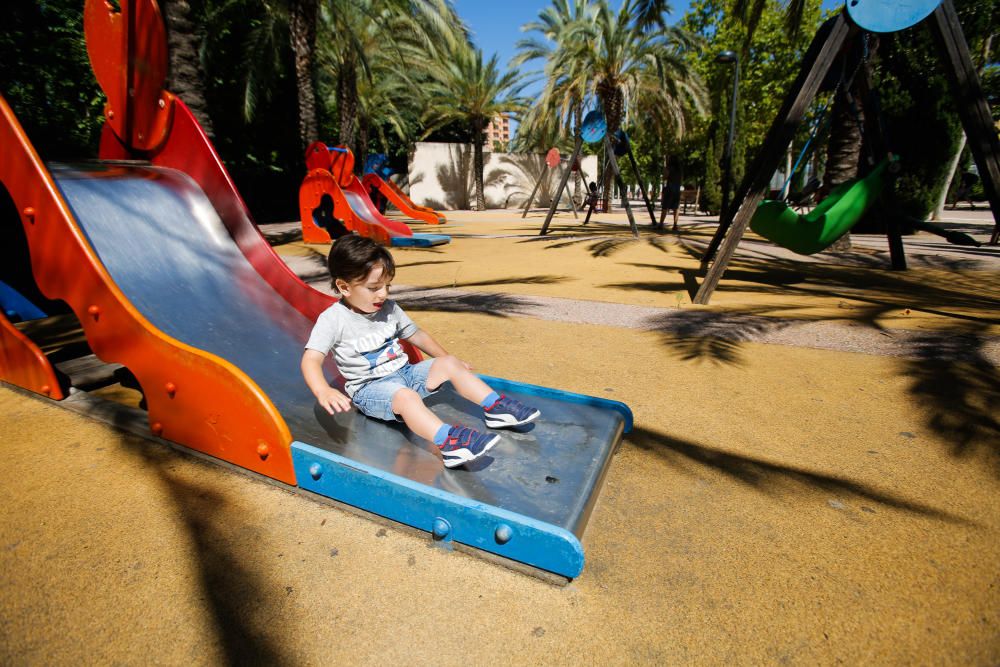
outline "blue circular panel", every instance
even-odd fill
[[[878,33],[889,33],[905,29],[919,23],[937,8],[942,0],[895,0],[891,2],[884,0],[846,0],[846,6],[849,16],[857,25],[866,30]]]
[[[581,131],[581,138],[586,142],[590,144],[597,143],[603,139],[607,130],[607,123],[600,110],[591,110],[583,120]]]
[[[374,173],[378,174],[387,161],[386,155],[378,153],[380,154],[370,154],[366,160],[364,171],[364,173]]]

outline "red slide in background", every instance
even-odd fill
[[[445,216],[431,208],[417,205],[392,181],[383,179],[375,173],[369,172],[364,174],[361,181],[366,192],[371,192],[374,188],[391,203],[404,214],[418,220],[431,224],[443,224],[448,221]]]
[[[338,225],[346,229],[374,239],[386,245],[427,247],[450,242],[450,236],[415,233],[405,223],[385,217],[375,207],[361,181],[354,173],[354,155],[346,146],[328,147],[324,142],[315,142],[306,149],[307,174],[300,189],[300,213],[304,241],[308,243],[330,243]]]

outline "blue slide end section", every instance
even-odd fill
[[[483,375],[478,375],[481,379],[497,392],[509,391],[527,395],[540,396],[617,412],[622,415],[624,422],[624,433],[630,433],[633,427],[634,420],[632,411],[625,403],[618,401],[569,392],[551,388]]]
[[[0,308],[5,316],[12,322],[32,320],[46,318],[47,314],[12,287],[0,280]]]
[[[391,246],[410,247],[430,247],[450,243],[451,237],[446,235],[434,234],[414,234],[409,237],[398,236],[391,239]]]
[[[583,570],[584,556],[582,546],[576,536],[563,528],[422,484],[352,460],[296,440],[291,446],[295,475],[301,488],[430,533],[439,541],[460,543],[569,578],[575,578]]]

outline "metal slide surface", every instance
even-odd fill
[[[624,428],[622,413],[560,398],[558,392],[529,398],[544,414],[531,430],[521,433],[504,432],[503,440],[472,469],[445,470],[432,446],[409,433],[402,425],[387,424],[350,412],[331,417],[319,408],[301,377],[298,363],[313,323],[286,302],[256,272],[236,246],[203,192],[187,175],[175,170],[156,167],[88,164],[79,166],[50,165],[53,177],[100,260],[123,293],[152,324],[178,340],[224,358],[246,372],[274,402],[296,440],[413,481],[558,526],[581,536],[614,447]],[[481,410],[445,388],[427,402],[446,421],[481,425]],[[328,376],[337,377],[335,366],[328,361]]]

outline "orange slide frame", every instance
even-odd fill
[[[354,172],[354,155],[346,146],[338,146],[331,149],[323,142],[317,141],[309,145],[306,150],[306,165],[308,172],[300,187],[299,198],[300,217],[304,243],[330,244],[332,240],[328,232],[320,226],[313,215],[324,206],[323,197],[328,197],[331,201],[325,204],[327,215],[331,214],[349,230],[370,238],[384,245],[391,245],[392,238],[399,236],[411,237],[414,233],[404,222],[385,218],[378,213]],[[371,209],[371,220],[365,220],[353,210],[346,197],[345,190],[361,198]]]
[[[125,364],[134,374],[145,392],[152,433],[290,484],[296,483],[290,455],[291,433],[271,401],[245,373],[223,359],[187,345],[162,333],[137,311],[117,287],[93,251],[52,178],[5,101],[0,96],[0,146],[4,147],[5,159],[0,162],[0,178],[19,210],[31,257],[32,272],[46,298],[64,300],[80,321],[92,350],[101,360]]]

